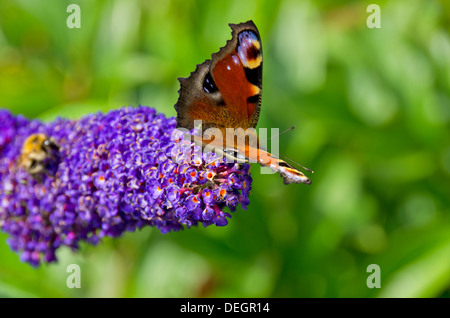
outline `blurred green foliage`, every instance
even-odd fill
[[[252,168],[254,181],[249,211],[238,210],[225,228],[201,227],[163,235],[150,227],[117,239],[108,239],[96,247],[84,246],[78,254],[64,248],[58,252],[59,262],[34,269],[20,261],[5,243],[6,235],[0,233],[0,297],[385,297],[450,297],[450,71],[449,2],[432,0],[377,1],[381,8],[381,29],[369,29],[366,24],[368,1],[173,1],[6,0],[0,2],[0,107],[34,118],[51,120],[58,116],[76,118],[92,112],[105,111],[127,105],[148,105],[172,117],[179,87],[176,77],[187,77],[193,69],[226,43],[232,33],[227,24],[254,20],[261,33],[264,53],[263,105],[259,127],[279,127],[281,131],[295,124],[296,130],[280,137],[280,152],[314,170],[312,186],[298,185],[284,186],[280,176],[261,174],[258,165]],[[66,288],[66,266],[72,263],[80,264],[82,272],[82,289]],[[69,29],[66,25],[68,3],[80,4],[81,29]],[[381,271],[381,289],[369,289],[366,284],[368,264],[379,264]]]

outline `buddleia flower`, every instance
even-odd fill
[[[13,115],[5,110],[0,110],[0,229],[9,235],[7,241],[12,250],[20,254],[21,260],[35,266],[43,262],[52,262],[57,260],[55,252],[63,245],[77,250],[82,242],[96,245],[104,237],[118,237],[127,231],[134,231],[145,226],[153,226],[166,233],[201,224],[223,226],[227,224],[232,212],[240,205],[244,210],[249,203],[249,195],[252,181],[248,164],[227,163],[213,153],[202,153],[201,149],[183,138],[183,132],[177,130],[175,118],[168,118],[151,108],[141,106],[137,108],[127,107],[104,114],[100,113],[88,115],[78,120],[59,119],[46,123]],[[58,148],[58,159],[47,162],[44,170],[38,174],[31,174],[20,164],[24,143],[29,137],[40,133],[53,139]]]

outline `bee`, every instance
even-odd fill
[[[35,176],[43,174],[53,174],[56,172],[60,159],[59,146],[55,140],[51,137],[49,137],[42,133],[37,134],[33,134],[28,137],[23,144],[19,161],[19,165],[27,171],[31,175]]]

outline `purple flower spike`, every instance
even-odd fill
[[[147,226],[156,226],[163,234],[199,224],[222,226],[226,225],[231,215],[223,210],[235,211],[240,204],[245,209],[249,202],[251,183],[248,164],[238,165],[225,163],[211,152],[202,154],[200,148],[183,139],[183,133],[175,129],[176,123],[175,118],[167,118],[150,108],[141,106],[137,108],[128,107],[102,114],[92,114],[75,121],[60,118],[48,124],[13,115],[8,111],[0,109],[0,229],[9,235],[7,241],[11,249],[19,253],[21,260],[37,267],[42,262],[55,262],[57,258],[55,252],[60,246],[67,246],[76,251],[82,241],[95,245],[105,236],[118,237],[126,231],[132,231]],[[19,163],[23,143],[32,134],[43,134],[54,139],[59,147],[58,162],[45,172],[35,175],[29,173]]]

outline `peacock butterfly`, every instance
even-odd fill
[[[205,150],[213,150],[236,162],[255,162],[268,167],[282,175],[285,184],[296,183],[311,184],[310,179],[286,162],[265,151],[258,138],[255,129],[258,121],[261,107],[262,77],[262,46],[258,29],[252,21],[238,24],[229,24],[232,30],[232,38],[216,53],[212,54],[211,59],[199,64],[189,77],[178,79],[180,83],[179,97],[175,107],[177,114],[177,128],[192,130],[198,122],[202,123],[200,129],[201,135],[192,137],[193,141]]]

